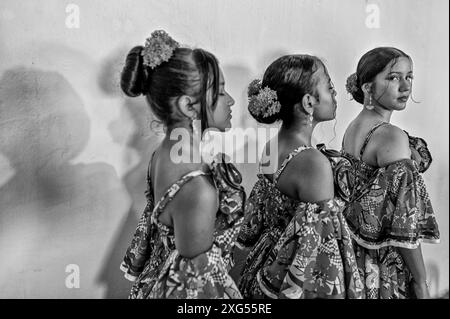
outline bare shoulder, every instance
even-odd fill
[[[188,208],[203,207],[208,207],[217,208],[217,199],[218,197],[216,189],[212,180],[211,176],[207,175],[203,175],[195,177],[181,188],[173,202],[174,207],[176,211],[187,211],[182,213],[184,215],[196,212],[194,210]]]
[[[173,163],[170,158],[168,158],[165,153],[158,161],[159,167],[169,179],[176,181],[183,176],[191,172],[198,170],[207,171],[208,169],[207,165],[200,163]]]
[[[316,149],[311,148],[303,151],[292,160],[288,172],[286,172],[295,188],[298,196],[302,201],[315,202],[322,201],[334,197],[333,175],[330,163],[326,156]]]
[[[403,130],[398,127],[394,125],[388,124],[390,125],[385,125],[376,130],[373,137],[373,141],[376,152],[375,151],[377,163],[379,167],[383,167],[392,163],[399,160],[403,159],[410,158],[411,154],[409,146],[409,140],[407,134]]]
[[[297,166],[295,168],[304,174],[309,172],[314,174],[326,171],[331,170],[331,166],[329,161],[325,155],[324,155],[318,150],[314,148],[310,148],[303,151],[297,156],[293,160],[293,166]]]
[[[154,189],[156,198],[160,198],[169,187],[178,181],[184,176],[192,172],[196,171],[200,171],[207,172],[209,167],[201,163],[175,163],[172,161],[168,152],[161,152],[153,163],[154,167],[152,167],[153,185],[155,185]],[[189,184],[190,184],[195,181],[190,181]],[[183,189],[184,192],[184,186]]]

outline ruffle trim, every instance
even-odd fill
[[[419,137],[412,136],[406,131],[404,132],[408,135],[410,148],[412,151],[412,159],[417,162],[419,173],[423,173],[428,170],[432,162],[432,157],[430,152],[428,148],[427,142],[423,139]]]
[[[419,237],[416,243],[411,243],[401,242],[397,240],[391,239],[387,239],[379,243],[371,243],[363,239],[357,235],[350,229],[349,229],[351,237],[361,246],[367,249],[373,250],[382,248],[390,246],[399,247],[397,248],[416,249],[420,243],[439,244],[441,240],[438,238],[431,238]]]
[[[212,173],[212,177],[219,195],[219,209],[222,214],[219,218],[231,227],[241,219],[244,215],[244,210],[246,198],[245,190],[241,184],[242,180],[241,174],[233,164],[228,162],[225,154],[219,152],[209,166]]]
[[[266,287],[262,282],[261,276],[259,270],[257,273],[257,282],[262,292],[268,296],[270,298],[274,299],[278,299],[278,296],[272,292],[268,289]]]
[[[120,270],[124,272],[124,277],[128,280],[132,282],[135,282],[138,277],[139,276],[135,276],[129,273],[129,269],[128,265],[124,262],[123,261],[120,265]]]
[[[346,216],[349,225],[353,225],[350,229],[351,237],[361,246],[368,249],[378,249],[389,246],[411,249],[417,248],[420,242],[429,243],[439,243],[439,233],[434,214],[423,179],[419,172],[417,163],[409,159],[403,159],[378,170],[375,180],[367,186],[367,190],[360,198],[359,204],[363,210],[373,218],[376,218],[379,223],[388,215],[388,226],[396,224],[414,214],[419,214],[414,222],[418,224],[414,226],[405,221],[400,225],[396,225],[394,233],[385,232],[385,225],[382,230],[377,232],[380,236],[373,234],[364,237],[364,231],[357,230],[365,224],[369,228],[373,226],[369,223],[361,223],[359,215],[352,208]],[[411,236],[401,234],[401,233],[412,234]]]

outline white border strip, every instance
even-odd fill
[[[436,239],[418,238],[417,242],[416,244],[404,243],[394,240],[388,240],[383,242],[379,244],[368,243],[368,242],[355,235],[351,229],[349,229],[352,238],[361,246],[368,249],[379,249],[385,247],[392,246],[401,248],[412,249],[416,249],[419,245],[420,242],[432,244],[436,244],[440,243],[440,239]]]

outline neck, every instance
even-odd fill
[[[192,131],[191,122],[190,120],[182,120],[184,121],[179,121],[174,124],[170,126],[166,126],[165,129],[166,139],[173,131],[182,130],[186,130],[186,132],[189,132],[189,135],[192,135]]]
[[[167,127],[165,136],[162,142],[162,147],[170,151],[170,155],[177,158],[171,159],[175,162],[182,163],[201,163],[200,154],[200,149],[201,133],[199,132],[194,136],[190,123],[183,123],[183,124],[168,128]]]
[[[279,133],[279,137],[283,139],[292,140],[297,144],[303,144],[307,146],[311,146],[312,134],[316,124],[313,120],[312,125],[304,124],[296,124],[288,126],[283,124],[280,129]]]
[[[374,108],[370,110],[364,107],[363,112],[368,115],[372,117],[378,118],[384,122],[388,122],[389,124],[392,114],[393,110],[388,110],[382,107],[377,105],[378,106],[374,106]]]

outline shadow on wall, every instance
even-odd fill
[[[149,107],[143,97],[135,98],[124,97],[120,89],[120,74],[128,51],[118,50],[106,59],[100,72],[98,80],[99,86],[103,92],[110,96],[123,96],[123,105],[119,119],[111,123],[109,127],[110,132],[115,142],[131,148],[137,152],[139,160],[132,169],[123,177],[123,182],[132,200],[130,208],[124,220],[120,223],[119,228],[108,248],[105,260],[96,280],[106,286],[104,298],[127,298],[130,292],[132,283],[124,278],[123,273],[119,268],[136,228],[142,212],[146,205],[145,191],[146,187],[146,175],[149,162],[152,152],[158,146],[159,136],[149,127],[153,120]],[[131,119],[135,127],[134,132],[127,141],[120,140],[122,128],[121,119],[125,117]]]
[[[247,110],[248,99],[247,96],[247,89],[251,76],[251,71],[246,67],[242,65],[232,64],[223,65],[223,71],[225,78],[227,90],[235,92],[232,97],[236,101],[232,108],[233,118],[232,123],[233,129],[239,129],[256,128],[256,122],[252,119]],[[241,173],[243,180],[242,184],[248,193],[253,185],[256,181],[257,163],[239,163],[233,160]],[[253,143],[257,141],[251,141],[240,139],[236,140],[237,149],[233,149],[233,157],[235,159],[241,156],[243,152],[248,152],[249,149],[253,151],[253,148],[249,148],[248,143],[249,142]],[[255,154],[256,160],[260,154]],[[230,141],[232,143],[228,143],[230,146],[234,141]]]
[[[441,287],[444,286],[444,287],[449,284],[447,283],[442,283],[441,280],[442,280],[439,271],[439,266],[436,262],[432,261],[426,263],[426,266],[428,281],[430,284],[430,293],[431,297],[436,298],[448,298],[448,290],[443,294],[441,291]]]
[[[103,92],[111,96],[120,96],[124,98],[122,112],[118,120],[110,124],[110,131],[115,142],[136,150],[140,161],[128,172],[123,181],[132,200],[132,204],[126,218],[120,225],[118,230],[107,251],[107,256],[96,280],[106,286],[105,298],[124,298],[128,296],[132,284],[125,279],[119,268],[127,248],[130,243],[141,214],[146,204],[145,193],[146,187],[146,174],[151,154],[158,144],[160,139],[150,127],[153,117],[144,98],[126,98],[120,90],[120,73],[124,64],[127,51],[123,49],[118,49],[105,60],[99,74],[98,85]],[[239,92],[232,97],[236,100],[233,112],[233,126],[243,128],[256,127],[256,123],[247,112],[247,86],[253,78],[250,70],[242,65],[229,64],[222,66],[228,87],[233,88],[233,92]],[[248,194],[257,178],[257,163],[237,163],[237,167],[241,171],[243,178],[243,184]],[[134,134],[126,141],[120,141],[121,124],[120,119],[125,117],[131,118],[135,125]],[[276,58],[287,53],[275,51],[263,57],[259,64],[265,64],[260,70],[261,74],[269,64]],[[257,159],[261,154],[256,154]],[[242,148],[245,150],[246,144]]]
[[[1,258],[0,287],[0,297],[19,298],[88,298],[97,296],[92,273],[99,263],[114,220],[111,215],[118,215],[122,202],[126,202],[120,182],[113,168],[105,164],[70,164],[71,160],[83,150],[89,138],[90,122],[81,99],[67,80],[58,72],[49,72],[33,68],[17,67],[5,71],[0,80],[0,151],[7,157],[14,174],[0,189],[1,212],[0,217],[0,250],[5,258]],[[76,264],[79,268],[80,285],[67,285],[66,266],[70,264]]]

